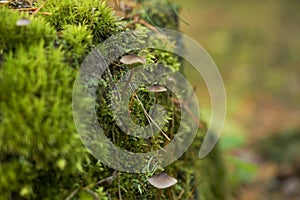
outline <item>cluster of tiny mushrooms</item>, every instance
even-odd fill
[[[162,189],[170,187],[176,184],[177,182],[178,181],[174,178],[163,172],[163,173],[158,174],[148,179],[148,182],[155,187],[159,189]],[[146,64],[146,59],[141,57],[137,55],[132,55],[134,54],[130,55],[125,55],[121,57],[120,62],[124,64],[129,65],[136,63]],[[148,91],[151,92],[166,92],[167,90],[167,88],[162,85],[158,84],[151,85],[153,86],[148,87]]]
[[[169,141],[171,141],[171,140],[167,135],[159,126],[151,117],[147,112],[142,103],[129,82],[132,74],[131,74],[129,78],[128,83],[126,86],[129,86],[132,92],[136,98],[140,105],[146,117],[149,122],[150,125],[151,123],[151,122],[157,127],[165,138]],[[135,63],[139,63],[144,64],[146,63],[146,59],[141,57],[137,55],[131,54],[133,55],[126,55],[121,57],[120,62],[127,65],[131,65]],[[157,93],[159,92],[163,92],[167,91],[167,88],[159,84],[153,84],[152,86],[148,87],[148,91]],[[109,70],[109,74],[111,74],[110,72]]]

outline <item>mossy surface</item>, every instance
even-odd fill
[[[112,8],[107,7],[104,2],[92,0],[82,1],[61,1],[51,0],[46,3],[41,11],[52,12],[52,16],[40,14],[34,16],[13,11],[4,6],[0,8],[0,15],[3,19],[0,23],[0,158],[0,199],[123,199],[127,200],[139,199],[205,199],[224,199],[224,187],[223,182],[224,172],[217,148],[205,160],[198,160],[197,155],[205,133],[205,129],[200,129],[190,150],[183,155],[179,160],[165,168],[155,167],[146,173],[134,174],[116,171],[103,165],[92,156],[82,144],[76,131],[72,115],[72,90],[77,71],[84,57],[97,45],[112,35],[128,29],[142,28],[147,29],[144,25],[134,21],[132,17],[121,19],[115,15]],[[118,146],[133,152],[146,152],[163,147],[166,141],[165,137],[160,134],[146,141],[125,134],[117,128],[108,105],[110,97],[111,81],[116,81],[134,66],[128,66],[117,61],[109,67],[114,79],[109,80],[107,72],[98,83],[97,102],[101,102],[96,105],[98,120],[108,137]],[[163,129],[171,139],[174,136],[181,120],[180,108],[173,103],[174,97],[172,93],[154,95],[145,92],[145,86],[136,91],[147,111],[155,103],[159,103],[169,112],[165,120],[167,125]],[[152,68],[160,64],[167,65],[173,73],[178,72],[182,67],[178,57],[168,52],[150,49],[132,52],[146,58],[146,69],[151,72]],[[158,26],[176,28],[178,22],[174,10],[169,8],[169,4],[163,1],[159,4],[161,9],[168,9],[163,17],[161,12],[155,11],[158,2],[147,3],[148,10],[133,11],[134,15],[138,14],[143,19],[147,19],[146,13],[152,15]],[[149,184],[147,179],[152,176],[163,171],[178,179],[178,183],[173,187],[160,191]],[[136,123],[145,125],[149,122],[145,117],[137,99],[133,96],[130,103],[131,117]],[[23,17],[27,18],[32,22],[26,26],[16,26],[16,22]]]

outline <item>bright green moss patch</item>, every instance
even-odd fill
[[[77,171],[76,167],[77,163],[84,159],[85,150],[80,141],[72,123],[71,98],[73,79],[75,72],[63,63],[63,54],[59,49],[49,48],[45,49],[43,41],[39,43],[34,44],[27,50],[21,46],[14,54],[11,52],[4,57],[5,62],[1,67],[1,86],[0,90],[1,104],[1,110],[3,117],[0,128],[1,164],[1,181],[2,185],[0,193],[4,194],[7,192],[16,192],[28,197],[40,192],[36,185],[41,175],[50,173],[49,176],[39,188],[45,187],[44,190],[54,182],[67,178],[72,174]],[[48,189],[56,191],[63,189],[62,184],[58,187],[54,186]],[[56,177],[50,178],[52,173],[58,174]],[[25,189],[23,184],[26,184]]]
[[[90,49],[92,45],[93,38],[92,31],[88,29],[88,26],[79,24],[80,25],[65,25],[64,28],[61,33],[60,41],[59,41],[62,45],[65,52],[66,60],[70,65],[75,66],[75,67],[80,65],[85,54],[86,55]]]
[[[5,52],[13,49],[17,49],[21,44],[26,48],[33,44],[39,43],[42,39],[45,45],[47,45],[55,39],[56,35],[56,30],[48,23],[44,19],[40,17],[33,17],[28,15],[24,13],[20,14],[11,10],[2,7],[0,13],[1,22],[0,23],[0,56]],[[23,18],[23,17],[28,19],[32,22],[27,26],[16,26],[17,21]]]
[[[87,29],[91,30],[93,35],[94,43],[98,43],[102,41],[111,35],[117,32],[117,27],[120,31],[119,23],[119,19],[113,14],[113,10],[111,8],[107,7],[105,1],[93,0],[82,1],[80,0],[67,0],[61,1],[53,0],[49,0],[43,9],[53,14],[50,16],[46,17],[46,20],[58,30],[63,30],[65,25],[86,25]]]

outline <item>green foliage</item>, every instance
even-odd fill
[[[229,169],[230,169],[228,173],[228,180],[230,183],[231,189],[234,190],[239,186],[242,184],[246,184],[250,183],[254,180],[255,176],[256,175],[258,170],[258,166],[254,163],[232,156],[228,156],[226,160]]]
[[[141,17],[151,24],[157,27],[163,27],[173,29],[177,29],[178,27],[179,18],[180,18],[177,11],[178,10],[178,6],[174,3],[172,3],[168,0],[154,0],[150,1],[140,0],[141,6],[142,4],[142,9],[137,11]]]
[[[85,54],[87,50],[87,49],[92,43],[92,35],[91,31],[87,30],[87,26],[79,24],[78,26],[72,25],[67,25],[62,32],[63,37],[67,44],[68,45],[70,46],[70,50],[79,55]]]
[[[103,169],[100,164],[95,165],[95,161],[89,157],[76,132],[72,117],[71,101],[72,91],[72,87],[75,75],[75,71],[63,63],[63,54],[60,49],[55,49],[51,47],[45,48],[42,42],[33,46],[27,51],[24,47],[19,48],[15,54],[11,53],[5,56],[5,62],[2,67],[0,78],[1,87],[0,92],[0,100],[1,110],[3,117],[0,128],[0,158],[1,162],[0,169],[0,173],[1,177],[0,182],[0,199],[13,198],[17,198],[54,199],[52,198],[62,199],[68,195],[74,187],[80,188],[82,186],[95,182],[106,173],[100,174]],[[97,190],[100,195],[104,195],[100,187],[93,187],[89,189]]]
[[[65,178],[77,171],[76,166],[79,161],[84,158],[85,150],[79,140],[72,123],[71,101],[72,85],[74,72],[62,62],[63,55],[59,49],[49,48],[49,51],[43,47],[44,43],[42,42],[31,46],[28,51],[21,46],[14,55],[11,51],[5,58],[5,62],[2,67],[1,74],[1,110],[3,113],[3,119],[0,128],[1,164],[1,194],[11,191],[30,197],[39,192],[37,185],[38,177],[52,171],[56,171],[58,176],[53,180],[46,178],[44,184],[39,185],[40,189],[51,185],[53,181]],[[57,192],[63,188],[53,186],[51,189]]]
[[[84,25],[78,24],[80,25],[66,25],[62,31],[62,37],[60,43],[62,43],[65,53],[66,59],[70,64],[71,65],[75,66],[79,66],[82,61],[83,57],[87,54],[90,49],[92,45],[92,37],[93,39],[92,31],[87,29],[89,28],[85,25]]]
[[[227,189],[229,189],[234,193],[239,186],[243,184],[251,183],[254,179],[258,169],[257,165],[246,160],[239,158],[232,154],[232,150],[233,151],[242,146],[246,144],[246,140],[243,136],[236,134],[231,134],[233,135],[228,135],[224,136],[220,142],[220,146],[223,151],[225,152],[226,158],[224,160],[228,169],[227,176],[227,180],[229,184],[230,182],[230,188]],[[235,131],[232,127],[234,126],[231,126],[231,132],[235,132]]]
[[[118,27],[120,24],[119,20],[113,13],[112,9],[106,6],[106,1],[92,0],[83,1],[79,0],[66,0],[62,1],[52,0],[48,0],[44,8],[44,9],[53,14],[45,19],[50,22],[57,30],[63,30],[66,25],[86,25],[88,30],[92,30],[93,40],[94,44],[97,44],[118,31],[120,31],[120,27]]]
[[[38,43],[43,40],[45,45],[46,45],[53,41],[56,36],[56,32],[54,28],[50,26],[50,24],[46,22],[43,18],[37,17],[28,16],[28,14],[19,14],[18,12],[14,12],[4,7],[0,7],[0,16],[1,20],[0,25],[0,56],[6,51],[13,49],[17,49],[21,44],[25,47]],[[23,17],[27,18],[32,22],[26,26],[16,26],[17,21],[23,18]]]

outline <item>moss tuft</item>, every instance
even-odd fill
[[[44,19],[40,17],[32,17],[25,13],[20,14],[9,9],[1,6],[0,11],[0,16],[1,20],[0,25],[0,56],[6,51],[13,50],[17,49],[21,45],[26,48],[43,40],[45,46],[52,42],[56,37],[56,30],[48,23]],[[32,22],[26,26],[16,26],[17,21],[23,18],[27,18]]]
[[[83,25],[87,26],[87,29],[92,31],[93,39],[94,44],[100,43],[105,39],[120,30],[120,22],[118,18],[114,15],[113,10],[109,7],[107,7],[105,1],[93,0],[82,1],[80,0],[67,0],[61,1],[53,0],[49,0],[43,9],[53,14],[44,18],[58,30],[63,30],[66,25]]]
[[[43,41],[30,46],[29,50],[23,47],[19,47],[14,54],[11,50],[5,57],[1,72],[0,104],[3,117],[0,128],[1,164],[1,189],[0,193],[3,194],[10,192],[30,197],[34,197],[37,193],[63,190],[64,186],[59,184],[48,187],[54,183],[67,178],[78,171],[76,167],[84,157],[86,151],[75,133],[75,129],[72,123],[71,98],[74,71],[63,63],[63,54],[60,49],[49,48],[45,49]],[[45,178],[43,184],[39,184],[41,176]]]

